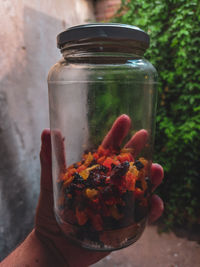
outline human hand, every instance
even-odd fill
[[[44,130],[42,134],[42,143],[40,156],[41,162],[41,188],[40,197],[37,210],[35,222],[35,231],[37,236],[52,252],[58,260],[58,266],[88,266],[98,261],[109,253],[101,252],[93,252],[77,246],[72,243],[64,236],[59,227],[54,216],[53,205],[52,171],[51,152],[51,147],[50,130]],[[112,127],[112,128],[102,142],[102,146],[105,148],[112,146],[112,147],[119,146],[124,138],[127,134],[130,128],[130,118],[125,115],[121,115],[115,122]],[[136,154],[143,148],[147,140],[147,131],[143,130],[137,132],[125,146],[126,147],[133,147]],[[152,222],[158,218],[162,214],[163,208],[162,200],[158,196],[154,195],[151,200],[152,205],[149,217],[149,221]],[[161,183],[163,176],[163,170],[161,166],[157,164],[152,164],[151,169],[151,179],[154,189]],[[60,137],[59,144],[61,153],[64,152],[64,146],[63,139]],[[64,169],[65,167],[65,162],[64,157],[61,156],[60,162]]]

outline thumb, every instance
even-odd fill
[[[41,189],[45,189],[49,191],[52,191],[52,166],[51,147],[51,141],[50,130],[48,129],[44,129],[41,135],[41,149],[40,153],[41,171]]]
[[[44,129],[41,135],[41,149],[40,153],[41,171],[41,187],[39,199],[36,211],[35,224],[35,225],[37,232],[41,233],[46,236],[47,236],[47,232],[58,232],[57,225],[54,215],[53,206],[53,196],[52,175],[52,171],[51,148],[51,141],[50,130],[48,129]]]

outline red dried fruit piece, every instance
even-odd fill
[[[79,173],[87,168],[85,165],[81,165],[80,168],[79,166],[77,170],[76,168],[76,172],[78,172]]]
[[[97,160],[98,165],[99,164],[103,164],[104,161],[106,157],[105,156],[103,156],[101,157]]]
[[[62,211],[61,210],[61,215],[63,219],[64,220],[73,224],[77,223],[77,219],[75,214],[73,210],[66,208]]]
[[[127,161],[125,162],[124,162],[118,165],[113,168],[110,175],[111,181],[114,184],[118,186],[122,185],[124,182],[123,180],[124,176],[128,170],[130,165],[128,161]]]
[[[136,199],[141,199],[144,195],[144,191],[139,188],[135,188],[134,195]]]
[[[96,161],[99,157],[98,153],[94,152],[96,153],[93,153],[93,156]]]
[[[101,146],[99,146],[97,152],[99,155],[100,156],[108,156],[110,154],[110,150],[109,149],[105,149]]]
[[[112,169],[112,165],[115,165],[116,166],[120,164],[120,161],[114,159],[110,157],[107,157],[103,163],[103,166],[107,167],[110,171]]]
[[[107,200],[105,200],[105,203],[109,206],[113,205],[117,203],[117,200],[113,197]]]
[[[88,218],[86,213],[84,212],[86,211],[81,211],[77,208],[79,207],[76,207],[76,217],[79,224],[79,225],[83,225],[87,222]]]
[[[117,159],[121,162],[125,162],[126,161],[130,162],[133,161],[133,156],[129,153],[123,153],[119,155],[118,154]]]
[[[113,159],[111,157],[107,157],[105,161],[103,162],[103,166],[107,167],[110,171],[112,167],[111,166],[113,162]]]
[[[125,177],[126,185],[126,189],[130,191],[134,191],[135,189],[135,185],[137,178],[134,174],[129,171],[128,171]]]
[[[93,214],[92,218],[91,219],[92,224],[95,230],[100,231],[104,230],[103,229],[103,222],[101,216],[98,214]]]

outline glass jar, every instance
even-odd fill
[[[69,238],[84,247],[92,250],[111,251],[125,247],[136,241],[143,231],[146,223],[149,209],[149,199],[151,194],[150,168],[152,160],[156,105],[156,85],[157,73],[154,67],[142,56],[149,45],[149,36],[142,30],[133,26],[118,24],[88,24],[70,28],[58,35],[57,42],[62,54],[63,58],[50,69],[48,77],[52,152],[52,158],[55,216],[64,234]]]

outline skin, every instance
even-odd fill
[[[50,130],[46,128],[42,133],[41,140],[42,142],[40,155],[41,167],[41,190],[35,218],[35,226],[33,230],[22,244],[1,263],[0,267],[8,266],[19,267],[49,266],[63,266],[84,267],[93,264],[109,254],[105,252],[93,252],[80,247],[72,243],[64,236],[59,227],[54,216],[53,205],[52,167],[51,156],[51,143]],[[115,148],[120,146],[124,138],[130,130],[131,122],[130,118],[126,115],[121,115],[114,123],[111,129],[103,140],[102,145],[105,149],[111,147]],[[137,155],[147,142],[148,134],[146,130],[139,130],[128,142],[125,147],[130,147],[134,149],[134,156]],[[58,149],[57,157],[57,161],[62,172],[66,169],[64,142],[61,134],[59,131],[54,134],[56,145]],[[151,199],[151,208],[149,216],[149,222],[151,223],[160,217],[164,208],[162,200],[157,195],[153,195]],[[162,182],[163,176],[163,168],[158,164],[153,163],[151,167],[151,179],[153,186],[153,191]]]

